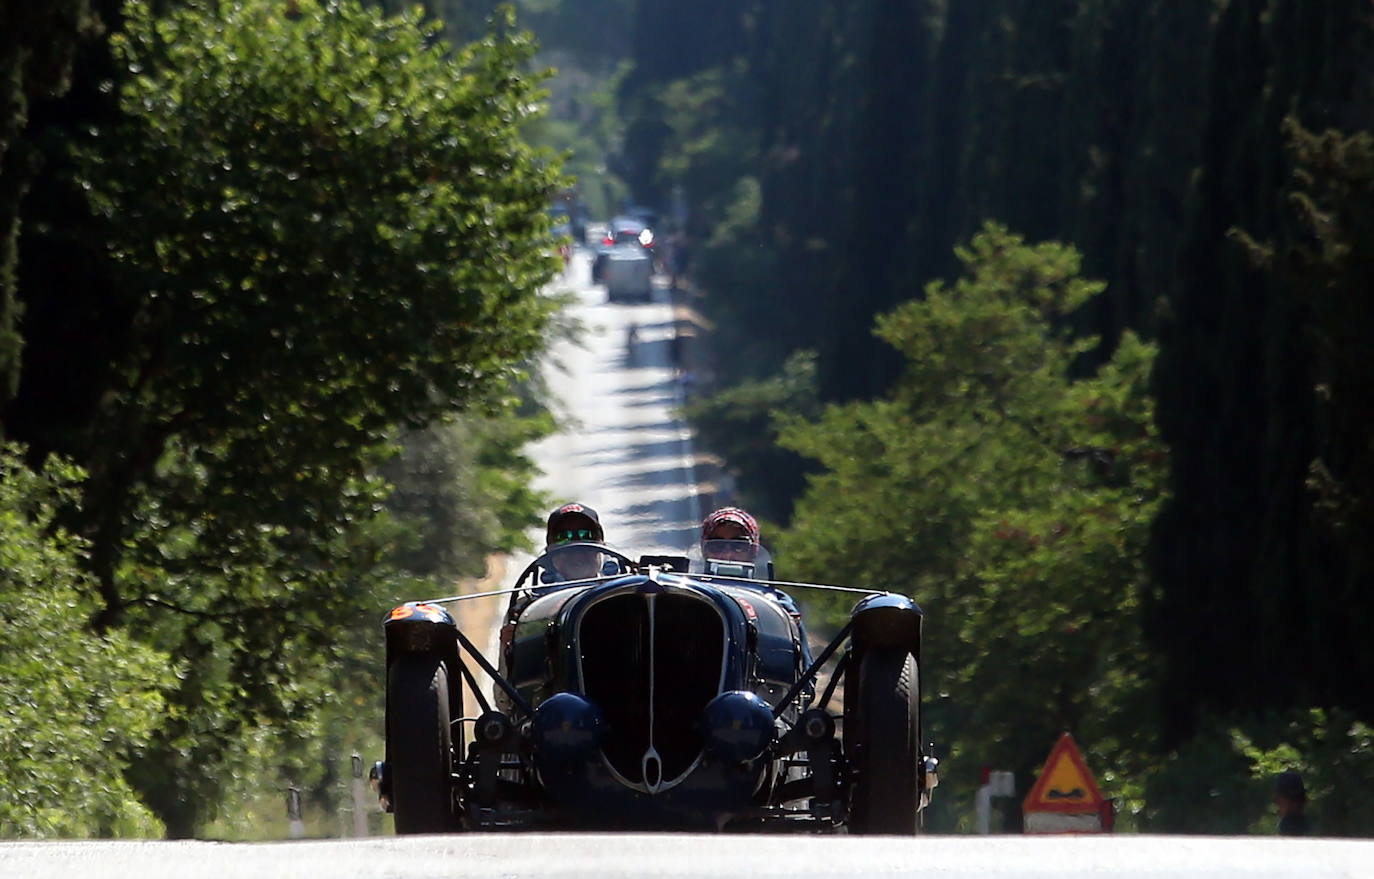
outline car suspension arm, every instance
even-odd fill
[[[839,659],[833,672],[830,680],[817,707],[825,709],[829,702],[850,660],[850,654],[847,653]]]
[[[483,713],[490,712],[491,708],[488,702],[477,683],[474,676],[471,672],[466,663],[459,658],[458,664],[460,673],[463,677],[472,691]]]
[[[849,635],[852,629],[853,624],[852,620],[843,627],[822,652],[773,709],[775,716],[781,715],[806,685],[814,679],[817,673]]]
[[[457,639],[477,664],[481,667],[506,694],[515,706],[530,719],[534,719],[534,710],[518,691],[498,673],[495,669],[460,630],[455,629]]]

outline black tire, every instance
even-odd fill
[[[388,676],[387,745],[389,782],[397,834],[443,833],[458,829],[452,780],[454,758],[448,674],[445,664],[435,656],[403,655],[392,663]]]
[[[913,835],[920,831],[920,733],[918,668],[915,659],[903,648],[870,648],[863,653],[857,675],[857,694],[846,722],[845,741],[853,772],[849,828],[855,834]]]

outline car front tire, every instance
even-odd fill
[[[854,775],[849,826],[853,834],[913,835],[920,831],[920,734],[918,669],[915,659],[903,648],[870,648],[860,658],[857,698],[844,733]]]
[[[402,655],[393,662],[388,673],[387,748],[391,792],[396,832],[402,834],[443,833],[458,829],[452,778],[454,762],[448,673],[445,664],[436,657],[421,655]]]

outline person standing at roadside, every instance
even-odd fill
[[[1294,770],[1287,770],[1277,776],[1274,800],[1278,808],[1279,818],[1277,828],[1279,835],[1309,835],[1311,831],[1310,823],[1305,811],[1307,799],[1304,783],[1301,774]]]

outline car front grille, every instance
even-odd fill
[[[603,598],[590,606],[582,615],[578,638],[584,694],[602,709],[607,725],[602,750],[611,768],[630,786],[653,793],[672,787],[692,768],[704,745],[696,725],[706,704],[720,692],[723,671],[725,628],[724,619],[708,600],[689,592],[626,593]]]

